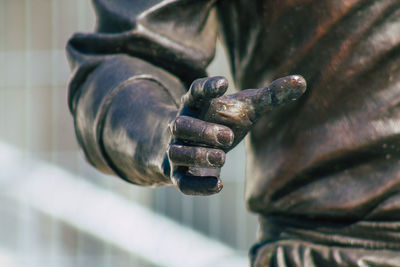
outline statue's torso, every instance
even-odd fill
[[[400,148],[399,141],[400,125],[398,104],[400,100],[400,7],[398,0],[372,1],[335,1],[331,0],[313,1],[304,0],[292,1],[255,1],[250,4],[246,0],[221,1],[219,8],[220,22],[224,40],[227,46],[237,86],[241,89],[261,87],[276,78],[291,74],[302,74],[308,82],[308,93],[298,102],[268,115],[253,129],[249,139],[247,198],[250,209],[266,214],[295,215],[335,220],[356,220],[366,217],[376,219],[395,219],[399,217],[400,197],[395,191],[400,185]]]

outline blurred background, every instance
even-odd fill
[[[182,195],[174,187],[147,188],[131,185],[115,177],[103,175],[86,163],[75,139],[72,120],[67,107],[67,85],[70,73],[64,50],[68,38],[76,31],[89,32],[94,29],[95,17],[89,0],[0,0],[0,266],[64,266],[248,266],[247,254],[250,247],[255,241],[257,229],[256,217],[245,210],[244,203],[245,152],[242,145],[230,152],[222,172],[224,188],[220,194],[208,197],[190,197]],[[209,74],[230,76],[223,50],[219,44],[216,58],[209,69]]]

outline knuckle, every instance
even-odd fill
[[[182,118],[183,117],[179,116],[177,117],[176,117],[172,123],[171,122],[170,128],[173,135],[174,135],[178,132],[180,125],[181,127],[182,122]]]
[[[209,78],[201,78],[193,81],[190,87],[189,92],[191,94],[196,97],[202,90],[204,86],[204,84],[207,80]]]
[[[189,91],[181,97],[181,105],[186,105],[189,101],[190,103],[191,96],[191,92]]]
[[[171,124],[171,130],[174,135],[177,134],[179,134],[188,130],[196,123],[196,119],[183,115],[179,115],[181,116],[176,117],[172,123]]]
[[[168,148],[168,152],[167,150],[168,156],[172,159],[174,159],[177,155],[182,146],[176,145],[170,145]]]
[[[176,126],[178,118],[176,118],[171,122],[170,122],[168,126],[169,126],[170,133],[173,135],[177,134],[176,133]]]

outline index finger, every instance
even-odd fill
[[[228,83],[227,79],[221,76],[216,76],[214,77],[210,77],[198,79],[194,81],[191,85],[189,90],[182,98],[182,102],[185,106],[189,107],[193,107],[197,108],[214,98],[221,96],[225,93],[228,87]]]
[[[274,81],[268,86],[259,90],[257,94],[253,97],[252,101],[255,108],[256,113],[261,114],[274,108],[288,103],[297,100],[306,90],[306,80],[302,76],[298,75],[285,76],[287,77],[280,78]]]

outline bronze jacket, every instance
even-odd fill
[[[153,147],[164,146],[168,140],[167,124],[175,116],[180,98],[194,78],[206,76],[205,68],[213,58],[217,32],[226,46],[236,86],[239,90],[262,87],[276,78],[292,74],[300,74],[306,78],[308,85],[307,93],[300,101],[270,113],[257,123],[247,138],[248,156],[246,199],[249,209],[263,215],[262,224],[267,225],[261,236],[261,242],[280,239],[302,239],[323,244],[390,249],[400,249],[398,234],[394,234],[400,227],[400,143],[400,0],[200,0],[93,0],[97,16],[97,27],[95,33],[76,33],[67,44],[67,51],[73,72],[69,88],[69,106],[74,118],[77,137],[89,162],[103,172],[115,174],[131,182],[144,185],[163,185],[171,182],[159,163],[165,155]],[[318,227],[329,222],[344,227]],[[382,229],[373,235],[369,229]],[[319,224],[310,228],[310,222]]]

